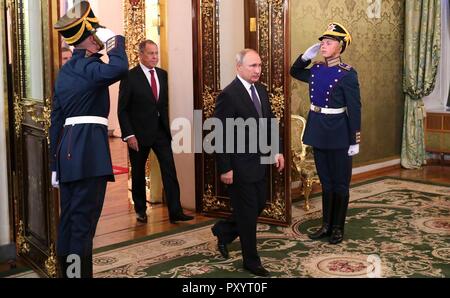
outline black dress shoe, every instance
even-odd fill
[[[169,219],[171,223],[174,223],[178,221],[188,221],[194,219],[194,217],[192,216],[187,215],[183,213],[181,213],[175,216],[169,218],[171,219]]]
[[[332,244],[337,244],[343,241],[344,236],[343,233],[343,229],[339,228],[333,228],[331,235],[329,239],[329,243]]]
[[[146,214],[137,214],[136,216],[136,220],[141,223],[147,223],[148,219]]]
[[[218,243],[218,249],[221,254],[223,258],[227,259],[229,258],[229,254],[228,250],[227,245],[222,243]]]
[[[308,234],[308,237],[313,240],[315,240],[327,237],[331,235],[331,228],[329,225],[325,224],[324,223],[320,229],[315,232],[311,234]]]
[[[244,269],[248,271],[257,276],[267,277],[270,276],[270,272],[268,271],[261,265],[254,267],[248,267],[244,265]]]
[[[214,226],[211,229],[214,236],[216,236],[218,239],[218,243],[217,248],[218,246],[218,251],[219,251],[223,258],[227,259],[229,258],[229,254],[227,246],[228,245],[223,242],[222,242],[219,236],[219,234]]]

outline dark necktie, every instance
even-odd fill
[[[252,100],[256,109],[258,113],[259,117],[262,117],[262,113],[261,104],[256,93],[256,91],[254,85],[250,85],[252,86],[250,87]]]
[[[158,101],[157,82],[156,84],[156,81],[154,73],[156,71],[152,69],[151,71],[150,69],[151,79],[151,87],[155,100]]]

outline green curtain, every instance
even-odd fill
[[[401,160],[402,166],[409,169],[419,168],[425,164],[426,160],[424,136],[424,125],[423,120],[425,113],[423,101],[423,97],[427,96],[433,91],[435,84],[438,65],[440,60],[441,38],[441,0],[406,0],[405,15],[405,50],[403,84],[403,88],[405,95],[405,104]]]

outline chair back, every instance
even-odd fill
[[[302,157],[300,158],[304,159],[306,155],[306,146],[303,144],[302,139],[305,131],[306,123],[306,119],[299,115],[291,115],[291,150],[297,153]]]

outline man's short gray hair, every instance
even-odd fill
[[[69,52],[72,53],[72,50],[68,47],[65,46],[61,47],[61,53],[65,52]]]
[[[244,49],[237,53],[236,58],[236,65],[242,65],[244,61],[245,57],[248,53],[253,52],[258,54],[258,52],[257,51],[253,49],[247,48],[248,49]]]
[[[139,43],[139,52],[142,53],[143,53],[148,43],[149,44],[158,46],[157,45],[154,41],[147,39],[149,40],[145,40]]]

